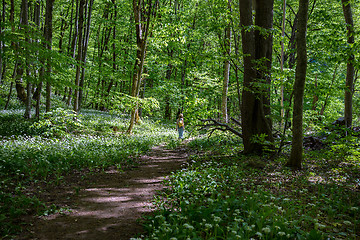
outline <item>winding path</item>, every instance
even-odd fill
[[[172,150],[168,150],[163,146],[157,146],[146,156],[142,157],[143,164],[137,168],[120,173],[116,170],[112,170],[97,174],[90,185],[80,190],[77,196],[73,200],[69,202],[70,212],[63,214],[56,214],[37,220],[33,225],[31,232],[31,236],[23,236],[18,239],[39,239],[43,240],[48,239],[87,239],[91,240],[96,239],[108,239],[127,240],[144,231],[138,221],[142,215],[152,211],[149,207],[151,206],[151,201],[158,190],[163,189],[162,180],[172,172],[181,168],[183,164],[186,164],[187,154],[183,149]],[[71,197],[75,192],[68,192]]]

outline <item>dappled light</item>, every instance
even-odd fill
[[[0,240],[96,239],[154,240],[360,240],[360,0],[74,0],[1,0],[0,5]]]

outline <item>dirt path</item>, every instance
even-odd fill
[[[118,171],[112,170],[97,174],[91,178],[92,183],[81,189],[75,198],[74,191],[67,192],[68,200],[70,195],[72,199],[66,203],[72,210],[65,214],[56,214],[37,220],[33,225],[30,236],[22,236],[19,239],[100,239],[107,239],[126,240],[142,232],[142,228],[137,221],[142,215],[150,211],[151,201],[157,190],[163,189],[162,182],[167,175],[176,170],[180,169],[182,165],[186,163],[187,155],[185,151],[181,149],[173,150],[166,150],[163,145],[153,148],[149,155],[143,157],[143,164],[137,168],[120,173]]]

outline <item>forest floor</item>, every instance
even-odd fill
[[[30,220],[32,223],[28,230],[16,238],[18,239],[90,239],[94,240],[99,239],[110,239],[125,240],[140,234],[144,231],[139,221],[144,216],[152,212],[152,205],[151,201],[156,193],[164,188],[162,181],[172,172],[181,169],[187,162],[188,154],[182,146],[174,150],[168,150],[165,146],[161,145],[153,148],[149,154],[141,157],[139,165],[135,168],[123,170],[111,169],[88,175],[83,179],[80,174],[73,174],[65,179],[66,184],[55,188],[42,189],[42,195],[47,204],[61,207],[62,211],[56,213]]]

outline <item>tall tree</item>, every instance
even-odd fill
[[[23,75],[24,71],[23,66],[24,68],[24,63],[22,63],[21,59],[17,59],[17,64],[15,64],[15,73],[17,73],[13,75],[15,78],[15,86],[17,93],[18,98],[24,103],[25,103],[27,98],[24,86],[23,85]],[[10,21],[12,24],[12,32],[15,32],[14,18],[15,8],[14,0],[11,0],[10,15]],[[17,57],[19,58],[21,56],[21,52],[20,48],[19,43],[12,43],[15,47],[17,53],[18,53]],[[27,9],[24,11],[28,11],[27,6],[28,6],[27,1],[23,0],[22,0],[21,5],[21,9]],[[20,23],[21,21],[22,23],[24,14],[21,10]],[[20,24],[20,28],[22,28],[21,23]]]
[[[292,132],[293,136],[292,143],[291,154],[289,159],[286,165],[292,168],[297,169],[301,169],[301,165],[303,157],[303,104],[305,84],[307,67],[307,57],[306,36],[307,28],[308,12],[309,0],[299,0],[298,25],[298,30],[296,35],[297,53],[297,63],[295,76],[294,91],[293,121],[293,125]]]
[[[152,2],[152,0],[133,0],[133,12],[135,21],[136,33],[136,42],[137,46],[136,57],[133,73],[132,80],[131,96],[135,99],[137,98],[139,94],[145,60],[147,45],[148,38],[150,31],[150,25],[151,17],[155,16],[155,12],[157,8],[158,1]],[[131,117],[129,126],[127,132],[131,134],[138,112],[138,104],[135,104],[131,112]]]
[[[350,0],[342,0],[342,7],[345,19],[347,31],[347,42],[349,47],[348,51],[347,68],[346,80],[345,95],[345,109],[344,113],[345,123],[346,127],[352,127],[352,104],[353,100],[352,99],[353,95],[355,70],[354,67],[354,54],[352,50],[352,45],[354,44],[355,38],[354,21],[353,23],[352,10]]]
[[[29,4],[28,0],[23,0],[21,6],[20,28],[22,28],[25,30],[24,33],[26,37],[25,36],[25,41],[30,42],[30,40],[27,35],[28,31],[29,31],[28,26],[29,28]],[[31,118],[31,103],[32,85],[28,78],[26,82],[26,90],[25,109],[24,118],[29,119]],[[29,64],[28,60],[25,60],[24,64],[26,69],[27,77],[31,76],[30,75],[30,72],[28,64]],[[22,70],[22,74],[20,75],[23,75],[23,69],[20,70]]]
[[[46,0],[45,22],[44,33],[45,40],[46,42],[46,46],[50,51],[52,48],[52,34],[53,28],[52,24],[53,14],[53,5],[55,0]],[[51,58],[47,59],[47,68],[46,73],[47,77],[46,88],[46,112],[49,112],[51,108],[51,86],[50,82],[51,66]]]
[[[228,122],[228,106],[227,102],[228,94],[228,89],[230,74],[230,63],[231,43],[231,30],[230,21],[228,25],[225,29],[224,48],[225,61],[224,59],[224,63],[223,85],[222,96],[222,101],[221,108],[223,121],[226,123]],[[230,11],[231,13],[231,0],[228,0],[229,13]]]
[[[270,113],[270,106],[269,87],[258,87],[261,85],[268,85],[270,82],[270,74],[272,50],[272,36],[270,32],[273,21],[273,0],[239,0],[240,16],[240,20],[242,31],[242,40],[244,64],[244,86],[242,96],[242,107],[241,112],[244,149],[244,153],[261,153],[264,149],[264,142],[254,140],[257,136],[264,135],[267,142],[273,142],[271,123],[265,116]],[[255,4],[255,20],[256,28],[260,28],[263,30],[254,30],[253,17],[253,1]]]
[[[84,17],[84,12],[86,1],[84,0],[80,0],[79,5],[79,9],[78,34],[78,43],[77,50],[78,50],[76,59],[77,61],[75,83],[74,102],[73,110],[76,112],[80,111],[79,110],[79,97],[80,83],[81,71],[83,63],[82,61],[83,59],[83,37]]]
[[[85,76],[86,61],[87,57],[87,53],[90,35],[90,29],[92,13],[92,8],[94,0],[90,0],[90,1],[87,5],[87,19],[85,31],[83,43],[82,62],[83,66],[82,64],[81,75],[79,85],[80,89],[79,90],[79,110],[81,107],[83,96],[83,92]]]

